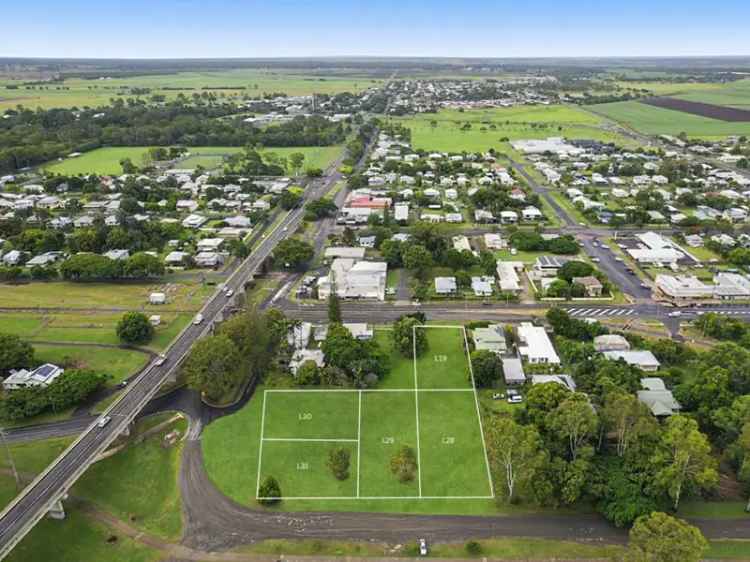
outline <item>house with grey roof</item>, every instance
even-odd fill
[[[667,390],[663,380],[657,377],[648,377],[641,379],[641,385],[644,389],[637,392],[638,399],[649,408],[654,416],[659,417],[670,416],[680,411],[681,406],[676,400],[670,390]]]

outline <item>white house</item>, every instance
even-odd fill
[[[535,326],[528,322],[522,322],[517,329],[519,344],[518,350],[524,360],[530,363],[560,364],[561,362],[544,328]]]
[[[9,375],[3,382],[3,386],[5,390],[13,390],[30,387],[47,387],[56,379],[64,373],[64,369],[53,364],[47,363],[36,368],[30,371],[25,369],[15,370],[11,370]]]

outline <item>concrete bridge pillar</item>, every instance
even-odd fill
[[[55,502],[51,507],[48,512],[48,517],[53,518],[51,519],[61,520],[65,519],[66,515],[63,505],[63,499],[67,499],[67,494]]]

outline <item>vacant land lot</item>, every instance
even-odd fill
[[[614,120],[641,133],[653,135],[664,134],[677,135],[683,132],[692,137],[709,138],[717,138],[732,135],[750,134],[750,123],[732,123],[652,106],[635,101],[627,101],[593,106],[589,109]]]
[[[0,81],[0,110],[14,108],[19,104],[30,108],[75,107],[95,107],[109,104],[110,100],[125,97],[139,97],[146,99],[155,94],[163,95],[168,99],[175,99],[180,93],[189,98],[194,94],[212,93],[220,97],[256,97],[272,93],[283,93],[289,95],[331,94],[358,91],[377,85],[381,81],[362,76],[346,75],[321,77],[308,75],[302,72],[265,71],[249,69],[197,72],[136,76],[125,78],[89,79],[69,78],[62,83],[28,89],[20,81]],[[131,93],[132,88],[149,89],[149,94],[138,96]],[[15,89],[6,89],[7,85],[15,86]]]
[[[508,143],[500,140],[506,138],[510,140],[563,136],[573,139],[591,139],[628,145],[633,142],[601,127],[601,119],[578,108],[558,105],[554,106],[525,106],[503,109],[477,110],[470,111],[444,110],[434,114],[423,114],[401,120],[412,132],[412,143],[415,148],[452,152],[471,151],[484,151],[493,148],[501,152],[510,153],[511,149]]]
[[[429,350],[416,362],[393,355],[396,362],[386,384],[367,390],[341,389],[259,389],[250,404],[237,414],[217,421],[207,428],[203,440],[206,466],[210,476],[223,492],[241,503],[255,505],[257,485],[270,475],[279,481],[284,500],[282,508],[290,510],[319,509],[382,511],[489,513],[498,511],[487,466],[478,407],[472,382],[462,327],[428,327]],[[411,447],[417,459],[417,469],[412,479],[402,483],[390,470],[391,460],[403,446]],[[335,479],[326,461],[332,448],[345,448],[350,454],[349,478],[342,480]],[[377,341],[388,344],[387,332],[379,332]],[[254,439],[247,437],[259,429],[261,433]],[[258,466],[259,473],[248,468]]]
[[[653,106],[687,113],[694,115],[730,122],[750,122],[750,111],[701,102],[691,101],[678,98],[668,97],[655,97],[642,100],[642,103]]]
[[[137,166],[147,164],[146,159],[149,147],[107,147],[93,150],[79,156],[43,165],[44,171],[64,175],[94,174],[107,175],[118,175],[122,173],[121,159],[128,158]],[[310,167],[325,169],[341,154],[342,149],[340,145],[321,147],[266,147],[261,151],[265,154],[272,153],[285,158],[296,151],[305,155],[303,169]],[[188,157],[178,162],[175,167],[188,169],[200,166],[210,169],[222,166],[225,157],[243,151],[244,147],[214,147],[190,147]],[[294,171],[289,169],[290,174]]]
[[[137,166],[144,164],[144,158],[148,151],[148,147],[108,147],[96,149],[76,157],[53,163],[45,164],[44,170],[53,173],[64,175],[95,174],[102,175],[118,175],[123,173],[120,161],[124,159],[129,159]]]
[[[183,280],[177,283],[78,283],[66,282],[32,283],[21,285],[0,285],[0,308],[79,308],[88,310],[125,309],[141,309],[151,311],[155,313],[182,310],[197,311],[206,297],[213,293],[213,287],[203,285],[196,280]],[[148,299],[151,292],[166,292],[168,299],[167,305],[149,305]]]

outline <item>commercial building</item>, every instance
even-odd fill
[[[530,363],[557,364],[561,362],[544,328],[536,326],[528,322],[522,322],[517,329],[519,344],[518,350],[524,360]]]

